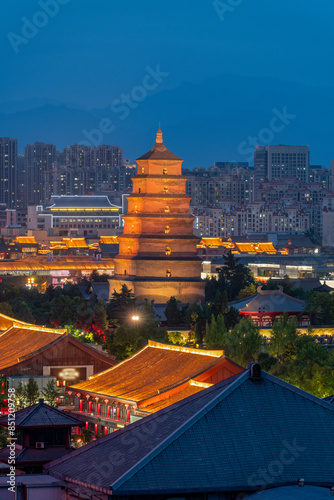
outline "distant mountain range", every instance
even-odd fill
[[[333,135],[334,94],[332,88],[318,88],[267,78],[246,78],[225,75],[194,84],[185,82],[173,90],[160,90],[140,101],[135,109],[130,109],[127,117],[121,120],[123,113],[113,111],[109,108],[88,110],[76,104],[37,100],[22,102],[10,102],[0,105],[0,136],[8,136],[19,139],[19,152],[23,152],[25,144],[37,141],[55,143],[58,149],[77,142],[86,141],[94,145],[100,143],[118,145],[124,149],[124,158],[135,159],[150,149],[155,141],[155,134],[160,120],[165,143],[169,149],[184,159],[184,166],[189,168],[210,166],[215,161],[251,161],[254,144],[277,144],[310,145],[311,163],[329,165],[334,156]],[[104,121],[105,131],[101,132],[100,123],[104,118],[113,121]],[[286,115],[282,122],[280,114]]]

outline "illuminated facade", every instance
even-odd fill
[[[189,210],[190,198],[185,191],[186,178],[181,173],[182,160],[166,148],[162,140],[162,134],[159,128],[155,144],[151,150],[137,160],[137,173],[133,179],[133,192],[128,198],[128,211],[124,218],[124,232],[119,238],[119,253],[115,258],[115,276],[110,282],[110,292],[120,289],[124,283],[133,290],[138,301],[146,299],[164,303],[172,296],[184,302],[204,301],[204,283],[201,279],[201,261],[197,254],[196,245],[199,239],[193,235],[193,217]]]

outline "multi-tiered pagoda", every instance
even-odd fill
[[[201,278],[201,261],[197,254],[196,244],[198,239],[193,233],[193,217],[189,210],[190,198],[185,191],[186,178],[181,173],[182,160],[167,149],[163,142],[160,128],[157,134],[156,143],[151,150],[137,160],[137,173],[133,179],[133,192],[128,198],[128,211],[124,218],[124,232],[119,238],[119,252],[115,259],[115,276],[110,282],[111,294],[115,288],[118,292],[124,283],[134,291],[137,301],[154,300],[158,303],[165,303],[172,295],[183,303],[203,301],[205,284]]]

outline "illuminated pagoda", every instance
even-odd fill
[[[137,301],[154,300],[159,303],[165,303],[172,295],[183,303],[204,301],[204,282],[201,278],[201,260],[197,255],[198,238],[193,234],[193,217],[189,210],[190,198],[185,192],[186,177],[182,176],[181,170],[182,160],[167,149],[163,143],[161,130],[159,128],[156,139],[156,143],[151,150],[137,160],[137,173],[133,179],[133,192],[128,198],[128,211],[124,217],[124,232],[119,238],[119,252],[115,259],[115,276],[110,281],[110,295],[115,288],[118,292],[124,283],[134,291]]]

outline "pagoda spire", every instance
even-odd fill
[[[160,125],[159,128],[157,132],[156,139],[156,143],[163,143],[162,132],[160,128]]]

